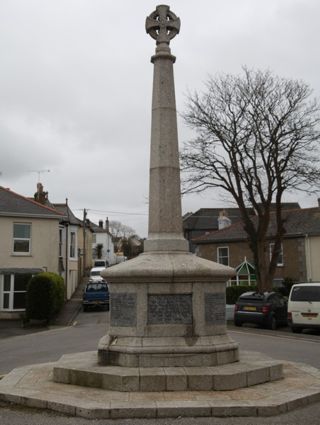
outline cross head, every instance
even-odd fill
[[[180,27],[180,19],[172,12],[170,10],[169,6],[165,5],[159,5],[154,12],[149,15],[146,19],[146,31],[151,37],[155,39],[157,44],[164,43],[169,44],[171,39],[175,37],[175,35],[179,33]]]

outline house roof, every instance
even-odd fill
[[[45,205],[42,205],[33,200],[27,198],[14,192],[9,189],[0,186],[0,215],[3,216],[27,217],[31,217],[38,218],[36,217],[55,219],[61,219],[61,213],[55,209]]]
[[[210,230],[218,228],[218,221],[219,213],[223,210],[225,210],[228,217],[233,222],[239,220],[240,216],[240,212],[239,208],[224,208],[202,208],[194,213],[187,213],[183,218],[183,226],[185,230],[197,229],[198,230]],[[253,215],[253,209],[252,212]]]
[[[284,225],[285,229],[285,238],[302,236],[307,235],[320,235],[320,207],[313,207],[315,208],[284,210],[283,215],[285,221]],[[193,239],[193,243],[199,244],[234,241],[244,241],[248,239],[247,234],[244,229],[243,222],[239,220],[226,228],[208,233],[202,236]],[[268,229],[268,237],[272,237],[276,233],[275,219],[272,218]],[[255,216],[253,220],[257,219]]]
[[[54,203],[52,204],[57,211],[64,216],[65,220],[72,225],[76,225],[81,226],[83,225],[83,222],[75,216],[69,207],[67,203]]]
[[[218,229],[218,219],[220,212],[224,210],[226,213],[226,215],[231,221],[233,223],[239,220],[241,216],[239,208],[227,208],[221,207],[219,208],[202,208],[194,213],[189,212],[184,215],[183,220],[183,226],[184,230],[196,230],[200,231],[213,230]],[[295,202],[287,202],[282,204],[283,208],[287,210],[290,209],[300,209],[299,203]],[[249,215],[254,215],[254,211],[253,208],[248,208]],[[271,204],[271,210],[275,208],[275,204]]]
[[[107,229],[100,226],[96,224],[89,220],[88,221],[89,225],[93,233],[100,233],[109,234],[107,235],[112,236],[112,234]]]

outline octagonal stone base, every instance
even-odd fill
[[[184,367],[193,366],[197,367],[222,365],[239,361],[238,344],[233,341],[228,335],[204,336],[196,338],[189,337],[160,337],[156,338],[140,337],[129,337],[115,338],[111,342],[108,334],[100,339],[98,347],[98,360],[100,365],[114,365],[126,367]]]
[[[254,423],[257,416],[267,416],[278,415],[309,404],[320,401],[320,371],[309,366],[287,362],[283,366],[283,379],[272,380],[267,383],[261,383],[257,380],[255,385],[239,389],[224,391],[219,390],[209,391],[194,390],[190,391],[134,392],[113,391],[100,388],[59,383],[52,380],[53,368],[62,366],[63,359],[58,362],[21,367],[12,371],[0,381],[0,402],[13,403],[39,409],[49,409],[63,414],[93,419],[146,418],[209,417],[219,417],[243,416],[250,417],[247,422]],[[252,364],[257,361],[266,366],[270,360],[260,353],[241,352],[240,360]],[[71,359],[75,366],[84,360],[88,353],[76,353]],[[249,383],[253,375],[247,370],[247,378]],[[90,368],[90,372],[95,373],[97,365]],[[195,383],[201,381],[194,376]],[[190,374],[190,386],[193,379]],[[87,378],[84,373],[84,383]],[[168,386],[170,380],[167,374]],[[234,368],[234,364],[227,366]]]
[[[248,356],[239,362],[217,367],[166,367],[148,368],[142,367],[130,368],[115,366],[98,366],[96,352],[89,352],[78,355],[64,355],[58,363],[53,367],[53,378],[55,382],[90,387],[102,388],[107,390],[128,392],[132,391],[139,392],[184,391],[222,391],[239,389],[283,378],[282,362],[273,360],[266,357],[262,360],[257,357]]]

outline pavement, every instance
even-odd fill
[[[76,290],[72,296],[71,299],[66,302],[61,310],[58,315],[52,323],[51,326],[71,326],[82,307],[82,295],[84,288],[87,279],[85,278],[78,286]]]

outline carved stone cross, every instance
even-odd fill
[[[175,37],[175,35],[179,33],[180,27],[180,19],[172,12],[170,10],[169,6],[165,5],[159,5],[154,12],[149,15],[146,19],[146,31],[151,37],[155,39],[157,44],[164,43],[169,44],[171,39]]]

